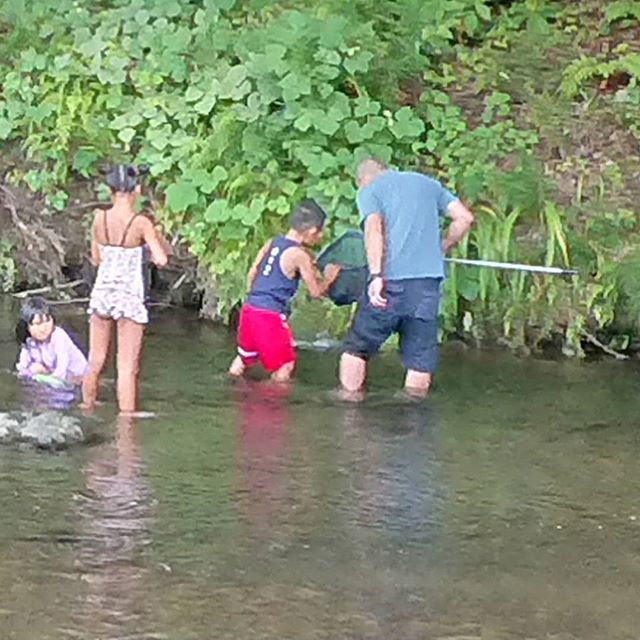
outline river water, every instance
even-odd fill
[[[483,639],[623,640],[640,638],[640,435],[638,413],[639,370],[634,364],[525,360],[502,354],[445,349],[436,390],[425,404],[407,404],[394,395],[402,374],[394,353],[385,354],[373,366],[371,395],[362,406],[343,405],[333,399],[337,354],[302,351],[297,383],[290,395],[266,383],[234,384],[223,375],[234,348],[231,334],[174,311],[157,317],[149,332],[143,369],[143,405],[159,417],[134,423],[116,420],[110,384],[95,422],[102,437],[93,444],[54,454],[13,449],[0,450],[0,636],[1,640],[64,639],[355,639]],[[13,313],[7,300],[0,300],[0,407],[14,410],[29,403],[8,371],[17,352],[10,336]],[[85,337],[85,320],[77,314],[64,322]]]

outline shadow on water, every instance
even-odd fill
[[[50,455],[0,448],[0,491],[4,500],[0,525],[0,637],[14,640],[73,638],[161,638],[187,640],[209,638],[381,639],[625,639],[637,637],[638,535],[640,531],[640,432],[636,429],[638,369],[630,365],[519,360],[503,354],[445,352],[436,392],[427,403],[409,403],[396,396],[401,371],[392,353],[373,365],[371,392],[365,404],[351,405],[334,400],[336,353],[302,352],[297,383],[288,389],[262,381],[230,382],[223,373],[233,353],[232,335],[179,314],[159,318],[149,331],[143,373],[144,406],[159,417],[135,424],[115,419],[111,386],[102,389],[107,403],[97,414],[106,440]],[[24,396],[13,376],[0,373],[0,401],[4,410],[25,406]],[[13,348],[7,339],[11,315],[0,311],[0,370],[12,367]],[[85,319],[78,315],[65,319],[83,337]]]

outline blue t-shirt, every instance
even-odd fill
[[[388,170],[358,192],[358,206],[363,222],[370,214],[379,213],[383,216],[385,235],[385,256],[384,277],[390,280],[399,280],[425,277],[444,278],[443,259],[440,229],[440,217],[446,212],[449,205],[459,199],[438,181],[419,173]]]

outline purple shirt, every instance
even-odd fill
[[[36,364],[42,364],[49,370],[51,375],[63,380],[84,376],[87,366],[87,359],[63,328],[56,326],[48,340],[44,342],[39,342],[29,337],[21,350],[16,367],[19,375],[32,376],[32,366]]]

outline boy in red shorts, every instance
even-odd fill
[[[291,377],[297,361],[293,336],[288,323],[291,301],[297,291],[300,279],[304,281],[312,297],[317,298],[324,296],[338,277],[340,269],[337,265],[326,265],[323,278],[318,276],[312,257],[305,248],[319,243],[322,239],[326,215],[322,208],[313,200],[306,199],[296,207],[290,217],[290,228],[286,235],[277,237],[265,244],[259,252],[248,274],[249,295],[241,310],[238,334],[238,354],[231,364],[229,373],[234,376],[241,376],[247,368],[260,362],[276,381],[287,382]]]

